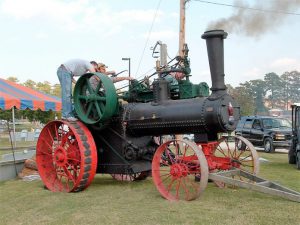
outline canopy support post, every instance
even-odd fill
[[[16,139],[15,124],[15,114],[14,107],[12,107],[12,116],[13,126],[13,130],[14,144],[14,148],[16,148]]]

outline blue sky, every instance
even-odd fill
[[[15,76],[22,82],[31,79],[37,82],[49,81],[53,84],[58,82],[56,71],[58,66],[65,61],[72,58],[79,58],[104,62],[111,69],[118,71],[127,69],[127,62],[121,60],[122,57],[130,57],[132,64],[132,76],[139,77],[155,67],[155,60],[151,56],[150,48],[159,40],[167,44],[170,57],[176,56],[178,49],[179,12],[179,0],[162,0],[157,15],[139,70],[138,66],[156,10],[159,0],[28,0],[0,0],[0,25],[1,29],[0,42],[0,77],[6,78],[10,76]],[[276,25],[255,37],[250,37],[240,33],[230,33],[225,41],[225,81],[235,86],[248,80],[262,78],[267,72],[274,72],[280,75],[285,71],[300,70],[300,49],[299,45],[300,29],[300,16],[288,16],[278,19],[282,15],[272,14]],[[193,0],[187,3],[186,18],[186,41],[189,47],[192,71],[192,81],[196,83],[204,81],[211,85],[205,42],[201,36],[210,23],[222,18],[228,18],[235,12],[234,8],[197,2]],[[232,0],[212,0],[219,3],[234,4]],[[286,11],[300,13],[300,8],[294,7]],[[255,1],[240,1],[248,4],[248,6],[255,6]],[[297,2],[298,0],[283,0],[280,2]],[[278,0],[266,0],[263,2],[270,3]],[[259,12],[252,12],[254,17]]]

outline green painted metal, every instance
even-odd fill
[[[148,86],[142,82],[136,80],[132,80],[129,87],[129,91],[124,93],[125,94],[121,97],[126,101],[131,102],[148,102],[153,101],[153,90]]]
[[[188,79],[186,80],[181,80],[178,82],[179,86],[179,93],[180,99],[186,99],[198,97],[207,97],[209,94],[209,88],[207,84],[208,83],[202,82],[198,85],[191,83]]]
[[[87,73],[79,78],[75,86],[73,95],[74,103],[75,110],[80,120],[87,124],[102,124],[107,121],[115,114],[117,110],[118,100],[115,87],[111,79],[107,75],[100,73]],[[90,79],[94,75],[98,77],[100,81],[93,85]]]
[[[208,97],[209,95],[209,87],[207,83],[205,82],[201,82],[198,86],[198,96],[201,97]]]

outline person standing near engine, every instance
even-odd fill
[[[69,121],[75,121],[77,120],[74,116],[72,108],[72,98],[71,100],[72,92],[72,82],[76,84],[76,79],[75,81],[74,77],[78,77],[88,72],[88,71],[92,73],[96,72],[96,71],[98,64],[94,61],[89,62],[89,61],[81,59],[72,59],[62,64],[61,64],[57,70],[57,75],[61,85],[62,108],[62,119],[65,119]]]
[[[106,71],[107,66],[103,63],[98,63],[97,71],[106,75],[112,75],[111,79],[113,82],[114,83],[125,80],[134,80],[134,78],[132,77],[114,77],[115,74],[116,76],[116,72],[114,71]]]

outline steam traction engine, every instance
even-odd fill
[[[39,172],[44,183],[50,191],[73,192],[82,191],[90,185],[96,173],[102,173],[111,174],[114,179],[121,180],[141,180],[152,174],[153,180],[160,193],[169,200],[176,200],[180,199],[191,200],[199,196],[206,186],[208,181],[209,172],[216,171],[225,171],[236,167],[255,175],[258,170],[257,155],[250,143],[240,137],[218,139],[218,132],[230,132],[234,130],[239,119],[239,107],[232,97],[227,94],[224,79],[224,65],[223,40],[228,34],[221,30],[214,30],[203,33],[202,38],[206,39],[212,82],[211,93],[208,97],[207,85],[203,82],[198,85],[192,84],[189,80],[190,69],[187,54],[189,49],[185,48],[185,56],[175,58],[178,62],[172,66],[157,66],[158,78],[150,85],[140,81],[131,81],[127,92],[117,92],[110,78],[100,73],[88,73],[79,78],[74,89],[74,102],[75,110],[80,121],[72,122],[57,120],[48,123],[42,131],[37,144],[37,160]],[[180,134],[191,134],[195,134],[195,143],[176,139],[162,143],[161,135]],[[179,81],[175,84],[171,84],[166,78],[176,72],[185,73],[185,79]],[[89,79],[93,76],[97,76],[101,79],[97,85],[92,85]],[[220,186],[224,186],[223,182],[216,182]]]

